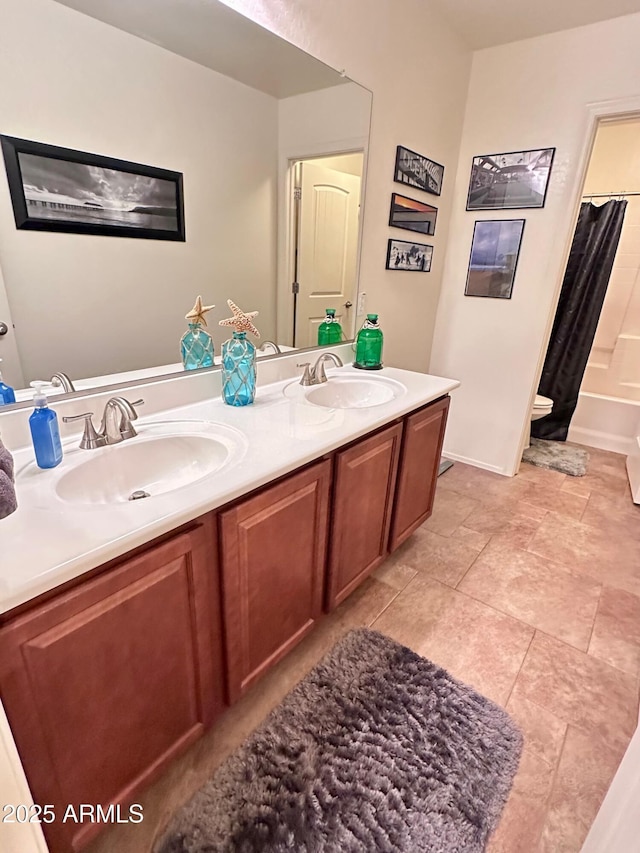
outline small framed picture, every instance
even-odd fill
[[[387,253],[386,268],[388,270],[429,272],[431,268],[433,250],[433,246],[420,243],[389,239]]]
[[[473,158],[466,210],[472,211],[485,210],[539,208],[544,207],[550,173],[556,148],[547,148],[498,154],[481,155]]]
[[[399,145],[397,146],[394,175],[394,182],[405,184],[435,195],[441,195],[444,172],[444,167],[426,157]]]
[[[514,220],[488,220],[475,222],[473,238],[465,291],[465,295],[469,296],[511,299],[513,285],[525,222],[524,218]]]
[[[437,208],[423,202],[393,192],[391,199],[389,225],[403,229],[422,233],[430,236],[434,236],[437,214]]]
[[[180,241],[185,241],[183,193],[183,177],[181,173],[52,145],[0,135],[16,225],[18,229]]]

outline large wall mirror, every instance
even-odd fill
[[[372,93],[215,0],[3,0],[3,25],[0,40],[0,134],[180,172],[184,183],[185,242],[16,229],[4,164],[0,164],[0,355],[5,382],[16,388],[18,401],[30,399],[29,383],[65,372],[78,390],[182,370],[178,344],[187,324],[184,318],[198,296],[217,307],[207,315],[217,354],[228,333],[217,321],[229,315],[226,299],[260,313],[256,321],[263,337],[285,348],[317,345],[317,328],[328,306],[335,308],[346,338],[354,336],[362,211]],[[70,187],[35,177],[40,198],[54,199]],[[90,204],[116,190],[96,173]]]

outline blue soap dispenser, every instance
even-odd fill
[[[15,403],[16,401],[14,390],[11,386],[7,385],[3,380],[1,370],[0,373],[0,406]],[[0,363],[3,361],[0,359]]]
[[[57,416],[55,412],[48,407],[47,399],[42,390],[43,382],[35,381],[30,384],[36,390],[33,397],[35,408],[29,419],[29,423],[37,464],[40,468],[47,469],[56,467],[62,460],[63,454]]]

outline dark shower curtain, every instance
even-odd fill
[[[531,434],[536,438],[566,441],[570,422],[577,404],[579,391],[593,342],[622,229],[627,202],[613,200],[597,207],[591,203],[582,203],[565,274],[538,392],[554,401],[553,411],[545,417],[532,422]]]

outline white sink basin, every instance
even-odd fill
[[[61,470],[53,488],[62,501],[80,504],[101,505],[128,502],[136,492],[138,499],[157,496],[191,485],[225,468],[242,457],[246,449],[246,440],[241,432],[222,425],[183,421],[151,424],[140,427],[138,436],[115,445],[90,451],[79,450],[65,456],[64,466],[69,465],[68,470]]]
[[[379,376],[363,377],[350,374],[346,375],[331,375],[327,382],[320,385],[302,389],[299,383],[293,383],[285,388],[285,394],[292,397],[303,396],[307,402],[317,406],[336,409],[346,409],[367,408],[384,404],[402,395],[406,390],[405,386],[394,380]],[[295,390],[297,385],[301,390]]]

